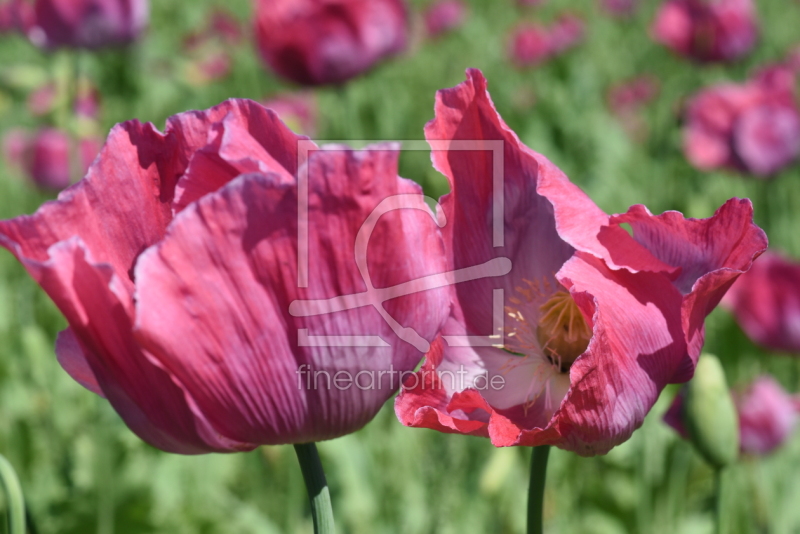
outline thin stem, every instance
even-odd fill
[[[714,503],[715,525],[715,534],[722,534],[723,530],[722,522],[723,518],[722,510],[723,506],[723,468],[717,468],[714,472]]]
[[[314,526],[314,534],[331,534],[335,532],[333,515],[329,490],[320,459],[314,442],[304,444],[295,444],[295,449],[309,496]]]
[[[532,451],[530,480],[528,502],[528,523],[527,530],[528,534],[543,534],[543,505],[547,463],[550,447],[548,444],[542,446],[534,447]]]
[[[0,454],[0,483],[3,487],[7,496],[9,524],[9,534],[25,534],[26,529],[25,522],[25,507],[22,489],[16,474],[12,466],[3,455]]]

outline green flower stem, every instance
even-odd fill
[[[315,534],[333,534],[335,530],[330,494],[320,459],[314,442],[304,444],[295,444],[295,449],[299,462],[308,493],[311,506]]]
[[[532,451],[530,480],[528,502],[528,517],[527,534],[543,534],[543,506],[547,464],[550,447],[549,445],[541,445],[543,446],[534,447]]]
[[[0,454],[0,483],[3,487],[7,496],[9,523],[9,534],[25,534],[26,530],[25,521],[25,508],[22,489],[16,474],[12,466],[3,455]]]

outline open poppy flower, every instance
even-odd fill
[[[256,35],[259,52],[267,64],[279,75],[300,84],[315,85],[343,82],[366,71],[381,59],[401,52],[406,46],[408,17],[405,3],[401,0],[256,0]]]
[[[666,384],[691,379],[704,338],[704,317],[714,308],[730,285],[766,247],[766,235],[753,224],[750,200],[730,199],[710,219],[686,219],[677,211],[654,216],[641,204],[621,215],[606,215],[548,159],[523,145],[497,114],[480,71],[469,69],[466,83],[437,93],[434,120],[425,127],[426,137],[434,146],[434,166],[448,178],[452,191],[441,200],[447,223],[443,230],[450,269],[458,270],[503,256],[513,264],[509,275],[466,282],[453,285],[453,312],[420,371],[407,379],[394,407],[403,425],[489,437],[495,446],[552,444],[584,455],[599,454],[626,440],[641,423]],[[473,150],[446,150],[454,143],[472,142]],[[501,143],[502,161],[489,150],[489,143]],[[502,183],[498,182],[497,168],[502,169]]]
[[[666,0],[659,9],[652,30],[654,39],[679,54],[702,62],[731,61],[746,55],[755,45],[758,37],[758,24],[755,9],[752,0]]]
[[[733,313],[737,321],[749,338],[759,345],[775,350],[791,352],[800,354],[800,263],[792,261],[775,252],[770,251],[761,258],[746,275],[737,280],[723,300],[721,305]]]
[[[692,97],[687,106],[683,140],[684,151],[688,160],[696,167],[702,170],[724,168],[742,171],[758,177],[767,177],[776,173],[794,161],[800,154],[800,110],[794,96],[794,74],[785,66],[773,66],[761,70],[750,80],[743,84],[726,83],[706,88]]]
[[[91,49],[129,44],[137,39],[146,26],[149,18],[149,0],[35,0],[35,24],[28,32],[31,39],[35,44],[46,48],[67,47]]]
[[[398,373],[412,370],[423,355],[416,346],[400,340],[383,316],[387,313],[429,343],[447,318],[448,296],[445,288],[407,294],[380,305],[345,308],[318,315],[291,316],[290,302],[363,293],[367,277],[375,288],[391,287],[445,270],[441,236],[417,185],[397,177],[397,146],[385,145],[359,152],[342,147],[324,151],[289,130],[272,111],[247,100],[230,100],[206,111],[193,111],[170,117],[163,135],[152,125],[131,121],[115,126],[85,179],[31,215],[0,222],[0,244],[14,254],[65,315],[70,327],[59,335],[56,350],[60,364],[81,384],[106,398],[136,434],[159,449],[185,454],[252,449],[259,444],[302,443],[331,438],[356,430],[368,422],[399,386]],[[377,221],[360,265],[353,259],[353,247],[365,221],[386,198],[401,195],[411,208],[387,212]],[[335,343],[344,336],[378,336],[380,343],[358,344]],[[306,284],[299,283],[300,248],[307,253]],[[304,248],[297,244],[300,225],[308,231]],[[307,193],[306,209],[299,215],[299,195]],[[307,159],[297,150],[301,141],[311,148]],[[300,171],[307,179],[301,189],[297,183]]]

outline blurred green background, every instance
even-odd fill
[[[789,46],[800,40],[800,4],[783,0],[757,0],[763,39],[748,59],[734,65],[697,67],[649,41],[647,30],[658,3],[648,0],[631,19],[612,19],[590,0],[552,0],[535,9],[519,9],[512,0],[472,1],[465,26],[437,40],[423,40],[419,17],[410,51],[342,87],[317,89],[320,122],[318,139],[423,139],[423,126],[432,116],[435,90],[462,82],[465,67],[482,68],[499,112],[526,144],[554,161],[607,212],[620,212],[639,202],[656,212],[673,209],[693,217],[707,217],[730,196],[749,197],[755,202],[757,223],[767,230],[772,246],[800,258],[800,169],[796,166],[766,182],[726,173],[703,173],[690,167],[680,149],[680,109],[685,98],[705,85],[726,80],[743,81],[755,65],[781,59]],[[309,533],[312,527],[301,475],[291,446],[267,447],[245,454],[184,457],[158,452],[132,435],[107,403],[73,382],[57,365],[53,351],[55,334],[67,325],[53,305],[10,254],[0,251],[0,450],[17,468],[38,533],[54,533]],[[395,419],[390,401],[374,422],[353,435],[318,445],[329,478],[339,531],[350,533],[516,533],[524,531],[529,449],[494,449],[488,440],[403,428]],[[644,424],[631,440],[604,457],[582,458],[556,449],[551,454],[545,508],[546,530],[556,533],[712,533],[713,475],[692,449],[660,421],[676,389],[668,388]],[[78,54],[79,69],[101,89],[104,133],[116,122],[136,117],[163,127],[166,116],[190,109],[204,109],[230,97],[263,98],[293,90],[262,69],[249,37],[234,52],[230,76],[202,87],[188,82],[181,47],[185,35],[205,25],[211,8],[224,7],[248,26],[252,18],[248,0],[153,1],[150,30],[133,50]],[[729,473],[723,500],[727,533],[800,533],[800,436],[766,459],[746,458]],[[50,77],[63,78],[76,62],[73,52],[42,53],[19,36],[0,36],[0,131],[42,124],[26,110],[25,100],[32,85]],[[789,355],[769,354],[753,346],[726,312],[716,310],[708,320],[707,350],[721,356],[731,385],[743,384],[760,372],[771,372],[790,392],[800,389],[800,362]],[[506,57],[508,30],[522,20],[549,21],[566,8],[587,20],[587,38],[581,46],[535,69],[517,70]],[[608,87],[642,73],[657,77],[662,87],[657,98],[640,111],[648,135],[633,140],[605,104]],[[0,167],[0,219],[32,212],[47,198],[6,167]],[[401,155],[401,174],[422,183],[433,197],[446,192],[446,182],[430,165],[428,153],[406,152]],[[417,13],[428,2],[416,1],[411,4]]]

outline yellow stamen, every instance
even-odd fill
[[[592,334],[591,330],[574,300],[568,292],[562,291],[557,291],[539,308],[541,313],[536,332],[537,338],[544,354],[564,372],[587,348]]]

